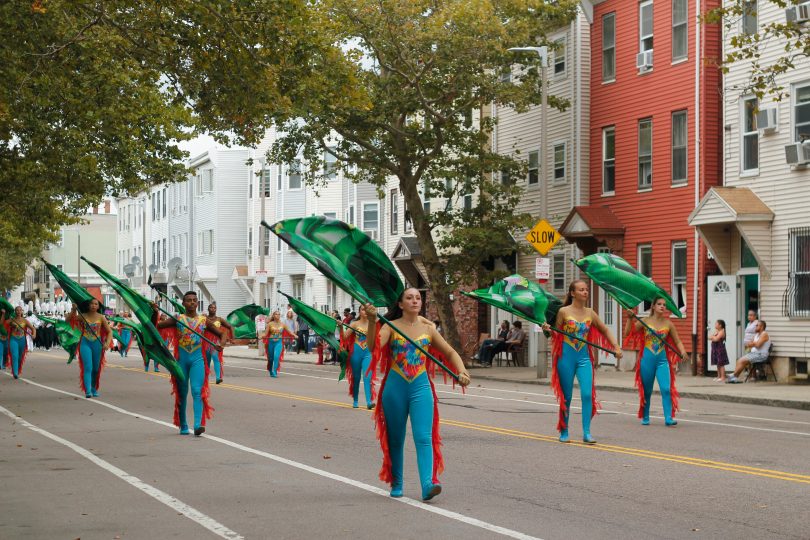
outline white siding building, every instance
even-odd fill
[[[778,379],[783,382],[792,377],[806,378],[810,353],[810,222],[807,215],[810,204],[810,58],[798,58],[794,69],[777,77],[775,82],[789,92],[789,98],[777,102],[769,96],[760,101],[748,90],[750,75],[748,63],[740,62],[730,65],[724,81],[724,187],[710,190],[690,217],[690,224],[696,226],[721,274],[708,277],[708,320],[725,319],[727,331],[727,346],[732,363],[743,354],[742,333],[747,309],[755,309],[766,323],[773,345],[774,368]],[[728,47],[731,39],[744,28],[756,28],[774,21],[785,22],[785,11],[771,2],[760,0],[752,13],[744,17],[733,31],[724,36],[724,47]],[[784,42],[771,38],[760,45],[761,63],[766,66],[785,52]]]

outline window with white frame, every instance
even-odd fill
[[[411,218],[410,213],[408,209],[407,202],[404,206],[404,233],[408,233],[412,232],[412,227],[413,227]]]
[[[528,185],[537,185],[539,182],[539,151],[532,151],[528,153]]]
[[[637,270],[643,275],[652,278],[652,244],[639,244],[637,250]],[[643,313],[649,312],[651,306],[650,302],[644,301],[639,307]]]
[[[198,232],[198,236],[197,240],[198,246],[198,255],[208,255],[214,253],[214,240],[213,229]]]
[[[565,253],[554,253],[552,256],[552,286],[554,291],[564,291],[566,286],[565,263]]]
[[[647,0],[639,3],[639,52],[653,51],[653,0]]]
[[[602,82],[611,82],[615,80],[616,74],[616,64],[615,13],[608,13],[602,17]]]
[[[277,253],[281,253],[282,249],[282,240],[280,236],[277,236]]]
[[[288,190],[300,190],[302,186],[302,177],[300,169],[301,164],[299,160],[295,160],[288,166]]]
[[[794,86],[793,97],[793,123],[794,129],[793,138],[794,142],[810,141],[810,83],[805,83]]]
[[[672,296],[681,313],[685,313],[687,294],[686,288],[687,282],[687,243],[684,241],[672,242]]]
[[[788,307],[788,317],[810,317],[810,227],[802,227],[789,230],[789,262]]]
[[[603,175],[602,192],[606,195],[615,193],[615,126],[611,126],[602,129],[602,161],[603,165],[602,169]]]
[[[152,221],[154,222],[156,219],[157,214],[156,209],[156,202],[157,202],[155,197],[153,193],[150,198],[151,202],[151,207]]]
[[[742,103],[742,150],[741,154],[742,160],[741,167],[743,172],[754,172],[758,171],[759,163],[759,133],[757,127],[756,114],[758,110],[758,99],[755,97],[745,97]]]
[[[647,189],[652,187],[652,119],[648,119],[639,120],[638,127],[638,189]]]
[[[554,177],[553,175],[554,182],[564,182],[566,179],[566,151],[567,143],[564,142],[555,144],[553,148],[554,158]]]
[[[463,196],[463,209],[468,211],[472,210],[473,204],[473,195],[470,193],[468,193]]]
[[[453,180],[448,178],[449,179],[445,179],[445,187],[444,191],[445,203],[445,210],[447,211],[451,210],[454,191]]]
[[[686,59],[688,55],[688,0],[672,0],[672,62]]]
[[[347,222],[352,225],[356,224],[355,223],[354,205],[350,205],[348,209],[347,210]]]
[[[165,188],[162,191],[162,217],[165,218],[167,217],[167,206],[168,190],[169,189]]]
[[[282,192],[283,186],[282,178],[283,174],[283,168],[281,164],[277,164],[277,190]]]
[[[292,287],[293,295],[297,300],[302,301],[303,299],[304,283],[303,279],[294,279],[292,282]]]
[[[271,196],[271,186],[272,188],[271,172],[270,168],[266,168],[261,171],[261,179],[260,192],[261,196],[268,198]]]
[[[326,178],[331,180],[337,178],[337,158],[335,154],[334,155],[333,150],[330,146],[324,153],[324,174]]]
[[[248,258],[252,257],[253,251],[252,249],[253,245],[253,227],[248,227],[246,254]]]
[[[554,58],[554,76],[557,77],[564,76],[566,69],[566,42],[564,37],[555,41]]]
[[[687,115],[687,111],[679,111],[672,114],[672,130],[671,134],[672,156],[672,172],[671,179],[673,185],[681,185],[687,183],[688,179],[687,170],[687,136],[688,132]]]
[[[364,202],[362,205],[362,225],[361,229],[373,239],[379,239],[379,202]]]
[[[167,261],[167,239],[165,238],[163,239],[162,240],[162,253],[161,266],[165,268]]]
[[[337,219],[337,213],[335,212],[324,212],[324,216],[331,219]]]
[[[200,194],[213,192],[214,176],[214,169],[206,169],[202,171],[201,170],[199,189],[198,193]]]
[[[512,182],[510,172],[508,169],[503,169],[500,173],[500,178],[501,184],[506,185],[510,185]]]
[[[265,256],[270,256],[271,236],[271,231],[266,227],[262,226],[261,229],[263,238],[262,243],[262,251]]]
[[[390,191],[390,226],[391,234],[398,234],[399,207],[398,192],[397,188]]]
[[[758,33],[758,11],[757,0],[742,0],[742,9],[743,9],[741,21],[741,33],[748,35],[752,35]]]

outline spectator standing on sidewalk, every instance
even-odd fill
[[[718,373],[718,377],[713,380],[716,382],[725,382],[725,366],[729,364],[728,356],[725,343],[726,338],[725,325],[725,321],[719,318],[715,324],[715,332],[709,337],[712,342],[711,347],[711,362],[717,366]]]
[[[751,346],[748,344],[753,341],[754,337],[757,332],[757,325],[758,321],[756,312],[753,310],[749,310],[747,314],[747,324],[744,331],[744,341],[745,353],[750,352]]]
[[[309,353],[309,327],[305,320],[300,317],[297,318],[298,330],[298,338],[297,343],[296,352],[298,355],[303,348],[304,353]]]

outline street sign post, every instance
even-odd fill
[[[545,256],[559,241],[561,237],[560,233],[543,218],[528,232],[526,239],[541,255]]]

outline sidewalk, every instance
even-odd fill
[[[779,384],[772,382],[751,382],[743,384],[725,384],[713,382],[712,378],[680,373],[677,377],[677,386],[681,397],[686,398],[770,406],[806,410],[810,410],[810,384]],[[550,385],[549,379],[537,379],[535,367],[504,367],[482,368],[474,366],[469,368],[473,381],[493,381],[522,384]],[[597,390],[605,390],[637,393],[634,383],[634,372],[618,372],[608,367],[601,367],[596,374]],[[264,362],[256,349],[250,349],[246,346],[232,346],[225,349],[226,364],[228,357],[248,359]],[[302,354],[287,351],[283,362],[309,364],[314,365],[317,361],[317,354],[312,353]],[[656,386],[655,393],[659,393]]]

